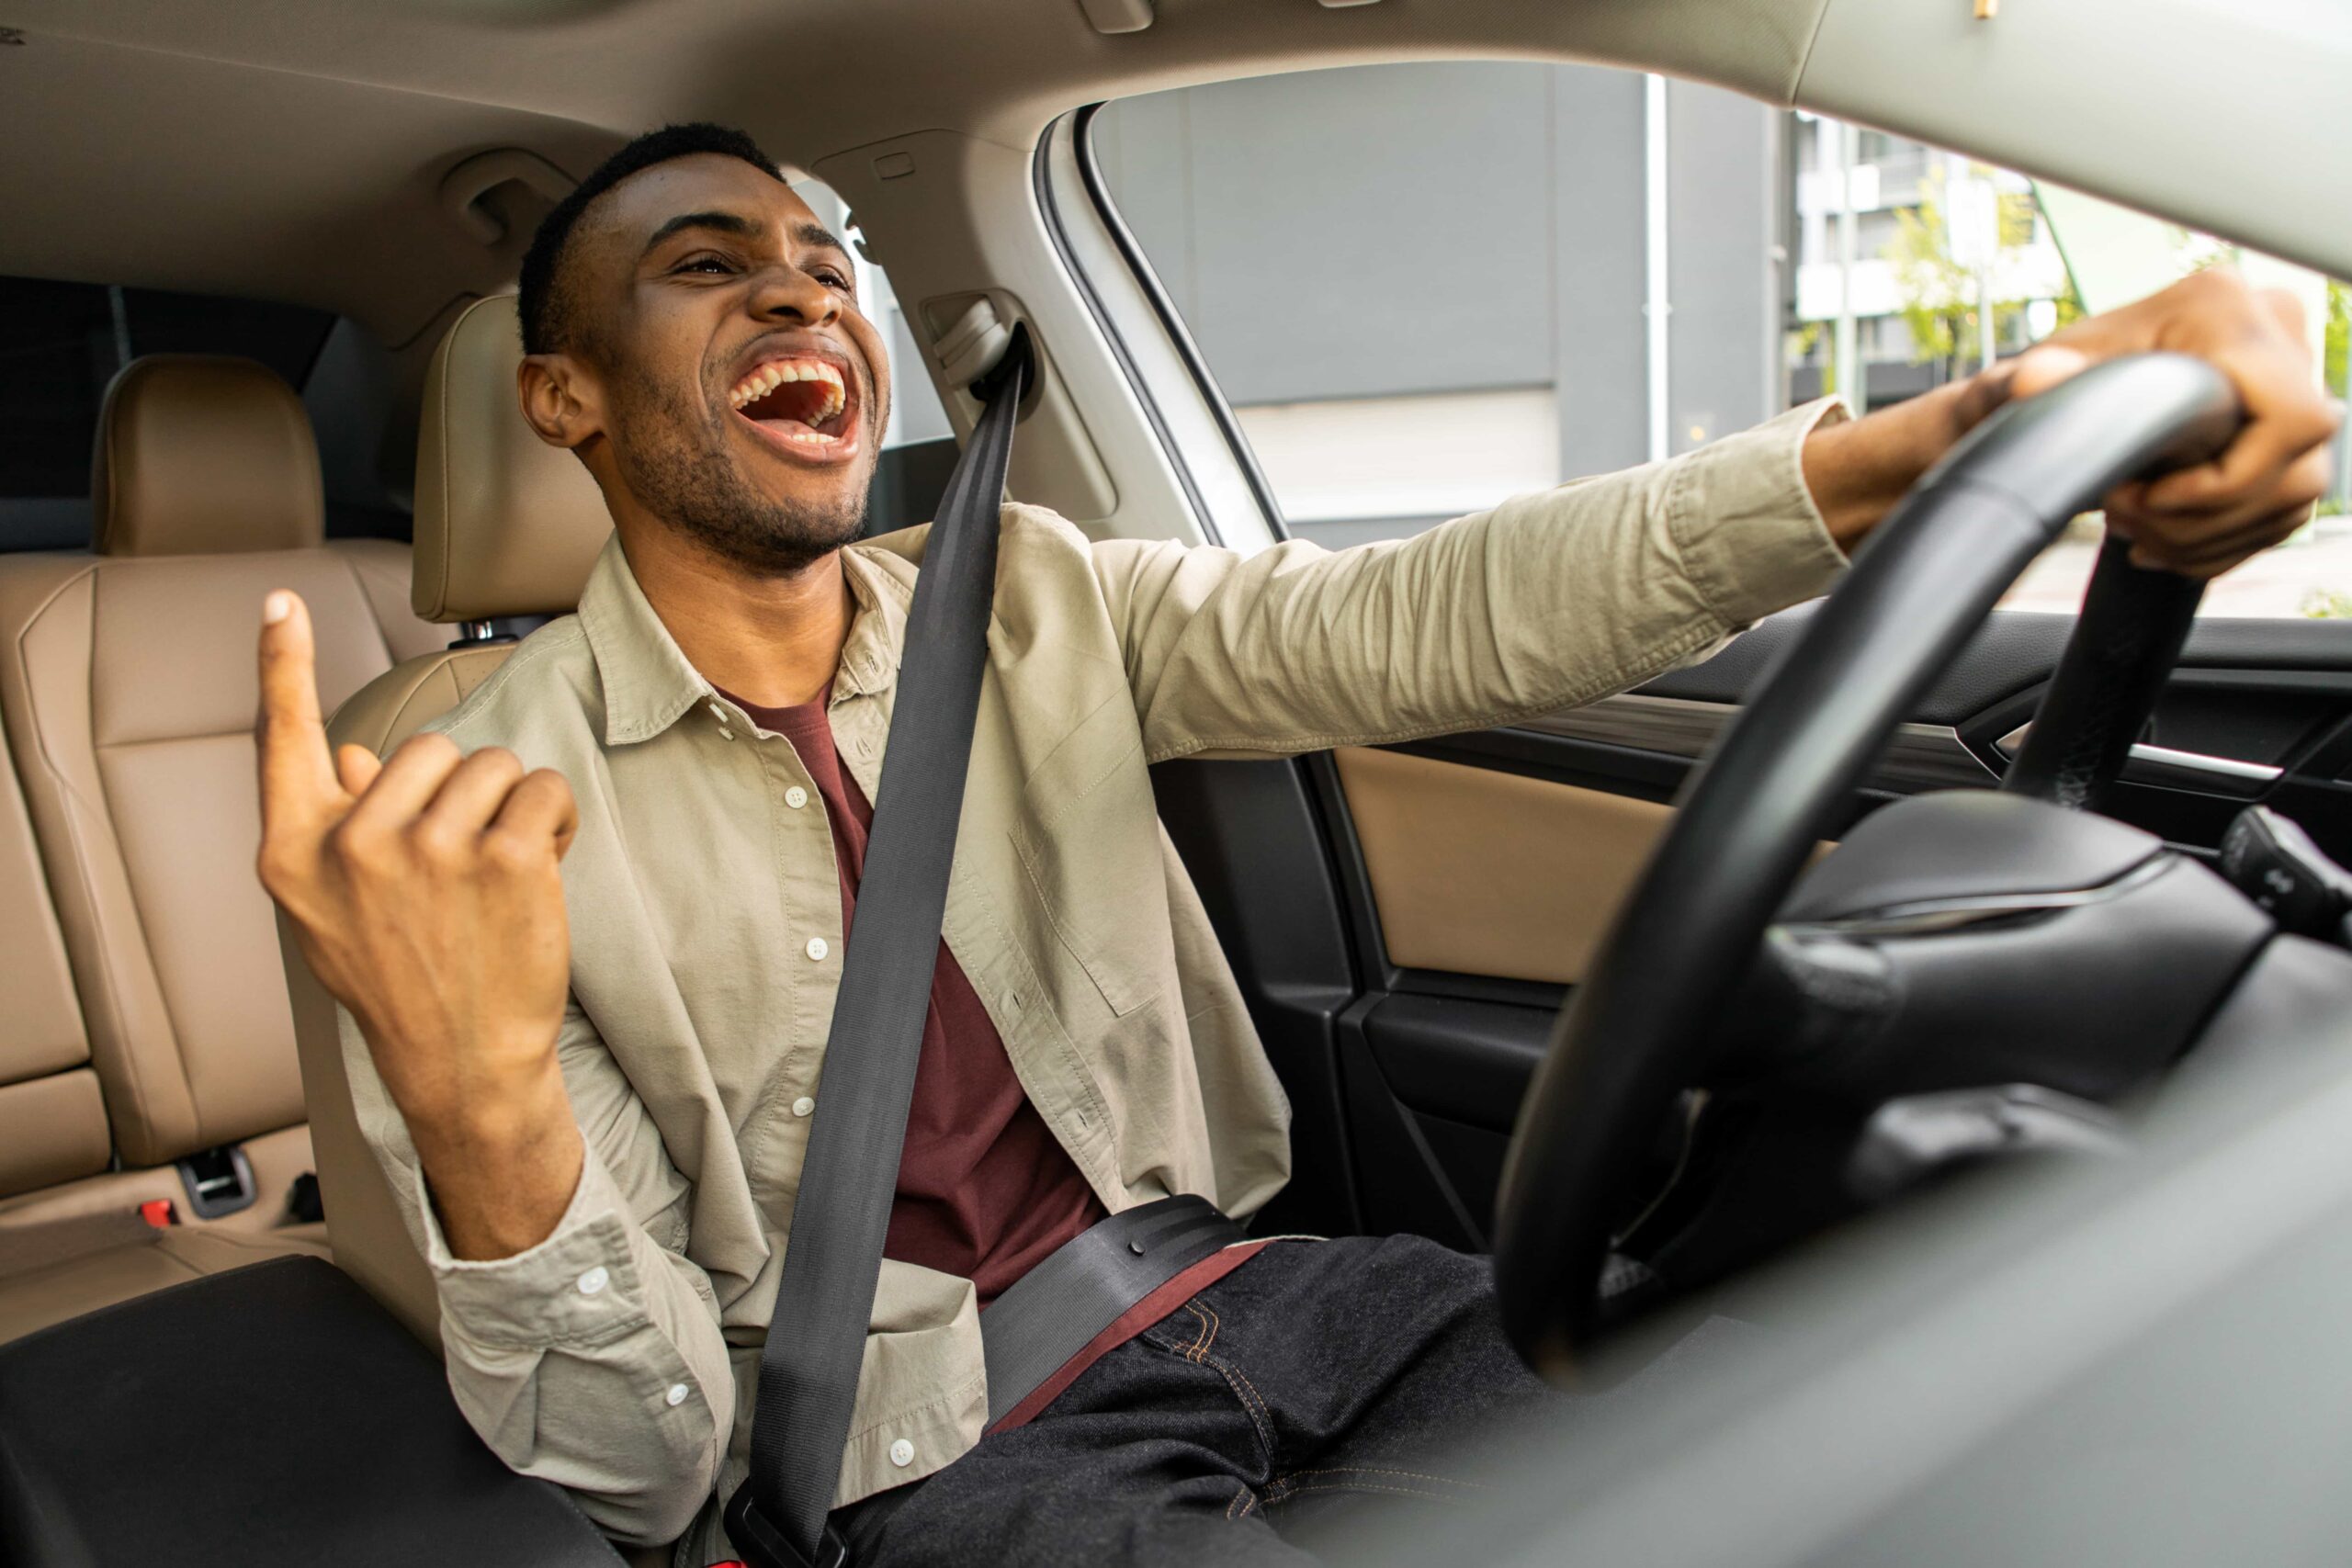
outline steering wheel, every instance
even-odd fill
[[[1673,823],[1556,1025],[1516,1125],[1498,1195],[1495,1265],[1505,1328],[1532,1368],[1565,1381],[1597,1337],[1615,1236],[1683,1092],[1724,1070],[1723,1035],[1766,959],[1785,897],[1891,736],[2016,578],[2072,518],[2120,482],[2205,458],[2227,445],[2242,416],[2228,382],[2200,360],[2156,354],[2106,363],[1985,421],[1925,476],[1860,550],[1847,577],[1685,787]],[[2049,902],[2056,880],[2108,888],[2166,886],[2162,930],[2218,923],[2229,932],[2205,947],[2246,940],[2211,895],[2227,887],[2146,836],[2087,812],[2120,772],[2184,638],[2201,588],[2173,574],[2133,570],[2120,541],[2110,541],[2005,796],[1973,791],[1915,797],[1869,818],[1810,878],[1800,899],[1820,931],[1862,931],[1854,917],[1946,907],[2005,908],[2002,876]],[[2020,1076],[2013,1061],[1937,1080],[1881,1042],[1873,1084],[2001,1083]],[[1918,993],[1940,983],[1880,974],[1804,990]],[[2091,931],[2131,901],[2104,896],[2068,930]],[[1841,943],[1839,964],[1886,964],[1873,946]],[[2065,1082],[2067,1092],[2098,1092],[2110,1079],[2088,1068]],[[1849,1038],[1815,1055],[1849,1063],[1858,1054]],[[1862,1009],[1873,1018],[1897,1004],[1881,996]],[[2146,869],[2162,862],[2187,869],[2167,879]],[[2110,972],[2067,957],[2068,974]],[[2183,898],[2202,913],[2184,921]]]

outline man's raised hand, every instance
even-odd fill
[[[291,919],[306,958],[322,985],[351,1011],[424,1162],[451,1247],[461,1257],[503,1257],[543,1239],[569,1202],[582,1156],[553,1049],[567,994],[570,942],[559,866],[578,825],[572,795],[559,773],[526,771],[511,752],[492,747],[465,756],[446,736],[416,735],[382,762],[358,746],[331,757],[318,705],[311,623],[299,596],[280,590],[266,599],[259,646],[261,709],[257,731],[263,830],[258,863],[262,883]]]
[[[2038,395],[2093,364],[2125,355],[2165,350],[2206,359],[2228,376],[2245,413],[2245,425],[2219,457],[2153,481],[2125,484],[2104,500],[2107,525],[2131,540],[2138,564],[2210,579],[2287,536],[2307,521],[2330,481],[2332,447],[2343,413],[2317,385],[2300,308],[2289,296],[2253,288],[2233,272],[2217,268],[2193,276],[2140,301],[2078,321],[2023,354],[1975,376],[1844,424],[1824,423],[1808,438],[1802,456],[1805,480],[1833,536],[1849,552],[1931,465],[1974,424],[2009,400]]]

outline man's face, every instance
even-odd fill
[[[888,362],[882,342],[855,300],[854,270],[842,243],[785,185],[736,158],[701,153],[658,165],[625,179],[591,208],[570,258],[575,347],[570,355],[594,435],[604,437],[607,492],[616,479],[642,509],[740,564],[762,572],[794,571],[858,536],[888,404]],[[582,443],[593,470],[601,456]]]

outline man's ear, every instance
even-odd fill
[[[570,354],[557,352],[526,355],[518,368],[518,392],[523,414],[542,440],[552,446],[575,451],[603,432],[601,389],[586,367]]]

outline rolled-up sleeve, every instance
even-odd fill
[[[736,1404],[733,1375],[708,1278],[683,1254],[684,1183],[626,1192],[613,1172],[669,1165],[640,1104],[615,1105],[613,1086],[581,1080],[589,1023],[575,1011],[565,1021],[566,1077],[588,1143],[582,1176],[562,1218],[547,1238],[522,1253],[493,1260],[459,1260],[447,1248],[410,1140],[347,1014],[343,1019],[345,1057],[363,1132],[377,1153],[436,1285],[447,1378],[458,1404],[481,1438],[514,1470],[564,1485],[599,1528],[627,1543],[661,1544],[682,1535],[715,1488]]]
[[[1095,568],[1121,639],[1150,761],[1188,755],[1261,756],[1352,744],[1389,743],[1521,720],[1595,700],[1703,656],[1754,619],[1827,591],[1845,563],[1803,480],[1801,447],[1817,423],[1844,415],[1834,400],[1821,400],[1683,457],[1528,495],[1405,540],[1334,552],[1295,540],[1252,556],[1166,543],[1108,541],[1093,546]]]

